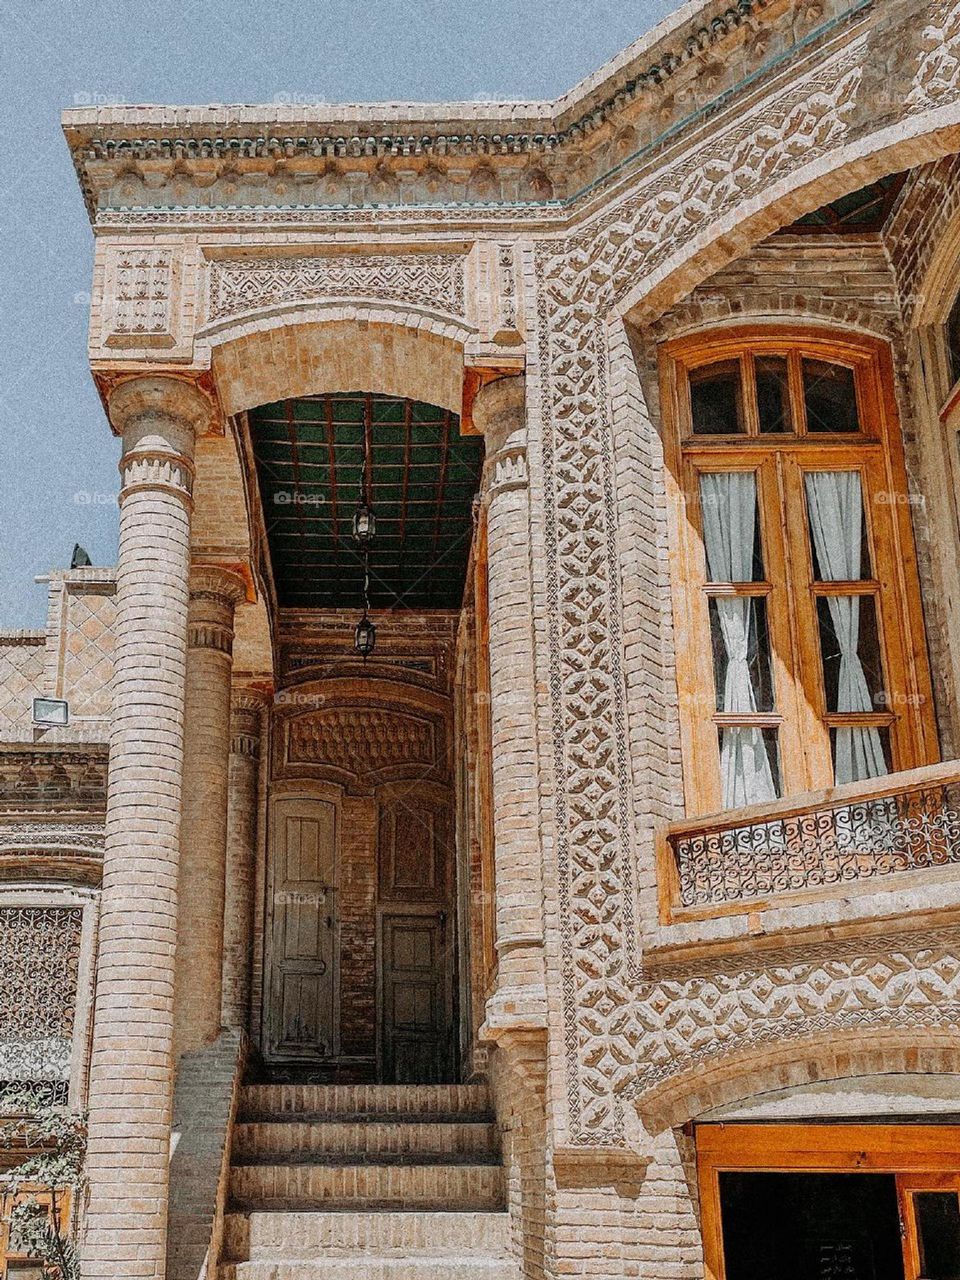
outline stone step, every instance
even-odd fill
[[[507,1258],[510,1252],[509,1214],[502,1212],[418,1212],[414,1211],[256,1212],[226,1214],[224,1221],[223,1256],[226,1261],[276,1261],[322,1259],[367,1255],[404,1257]]]
[[[382,1209],[427,1208],[458,1210],[500,1209],[504,1203],[504,1173],[500,1165],[472,1163],[422,1164],[373,1164],[284,1163],[236,1165],[231,1169],[231,1197],[233,1205],[241,1209],[374,1208]]]
[[[411,1119],[419,1121],[457,1119],[465,1117],[488,1118],[492,1113],[487,1085],[355,1085],[269,1084],[245,1086],[241,1091],[239,1112],[241,1120],[296,1115],[302,1118],[361,1119]]]
[[[245,1262],[220,1265],[219,1280],[520,1280],[517,1264],[503,1259],[435,1257],[424,1256],[420,1258],[346,1258],[304,1261],[272,1262]]]
[[[481,1156],[495,1158],[497,1143],[495,1126],[485,1121],[427,1122],[412,1120],[402,1122],[359,1121],[310,1123],[291,1118],[278,1121],[240,1123],[234,1128],[232,1154],[234,1163],[241,1164],[281,1158],[290,1160],[323,1159],[334,1156],[368,1157],[375,1160],[387,1156]]]

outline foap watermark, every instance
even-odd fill
[[[320,107],[329,105],[329,100],[325,95],[295,91],[282,90],[275,93],[272,98],[272,103],[276,105],[307,106],[315,106]]]
[[[125,100],[122,95],[98,90],[78,90],[72,96],[72,106],[77,107],[107,107],[123,105]]]
[[[278,690],[274,696],[273,702],[276,707],[283,708],[301,708],[318,709],[327,705],[328,699],[324,694],[290,690]]]
[[[295,491],[280,490],[273,494],[273,504],[280,506],[288,505],[301,506],[323,506],[326,500],[322,494],[312,494]]]
[[[80,506],[99,506],[106,507],[119,505],[119,491],[103,491],[79,490],[74,493],[73,498],[74,504]]]

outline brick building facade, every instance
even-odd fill
[[[83,1279],[463,1276],[750,1280],[757,1275],[946,1278],[960,1265],[960,765],[960,393],[960,5],[946,0],[713,0],[689,5],[556,102],[74,109],[63,124],[96,235],[89,355],[108,419],[121,442],[118,567],[53,572],[47,630],[0,636],[0,1046],[7,1082],[89,1107],[88,1190],[79,1228]],[[34,697],[67,701],[67,726],[33,726]],[[361,615],[378,629],[368,657],[354,647]],[[351,527],[373,510],[369,542]]]

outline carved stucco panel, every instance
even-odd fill
[[[620,624],[605,327],[624,296],[671,257],[679,257],[711,223],[788,179],[791,173],[875,128],[869,104],[858,102],[865,42],[848,40],[839,50],[709,135],[573,237],[537,245],[539,347],[542,361],[541,424],[545,477],[549,670],[555,771],[564,1043],[571,1142],[589,1144],[623,1141],[623,1099],[635,1085],[639,1064],[653,1045],[644,1018],[634,903],[632,837]],[[907,112],[928,108],[932,97],[955,94],[960,64],[924,45],[915,51]],[[929,24],[952,33],[958,6],[939,2],[928,7]],[[753,1016],[747,999],[734,1022],[746,1034]],[[703,1032],[709,1044],[718,1040],[712,1023]],[[930,1004],[929,1019],[938,1019],[937,1004]]]
[[[861,955],[850,943],[826,945],[811,953],[778,953],[719,967],[712,972],[678,971],[642,985],[636,1008],[642,1029],[640,1067],[627,1093],[633,1098],[677,1075],[718,1060],[730,1049],[751,1049],[824,1031],[873,1027],[914,1028],[960,1027],[960,935],[955,930],[934,934],[906,934],[885,943],[883,950]]]
[[[108,348],[173,348],[178,344],[180,324],[180,254],[173,247],[113,246],[106,251],[103,308],[103,343]]]
[[[465,315],[463,256],[458,254],[406,254],[312,255],[213,261],[209,268],[207,315],[209,323],[227,319],[236,315],[280,305],[326,299],[358,299],[404,304],[461,318]]]

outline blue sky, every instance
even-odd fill
[[[112,437],[88,372],[85,349],[92,237],[59,124],[62,107],[119,102],[207,103],[288,101],[301,94],[336,101],[555,97],[678,7],[678,0],[327,0],[193,0],[166,7],[137,0],[15,0],[4,8],[5,73],[0,79],[3,118],[0,335],[0,629],[43,626],[46,591],[32,582],[35,575],[68,563],[75,541],[84,545],[97,565],[115,562],[117,443]]]

